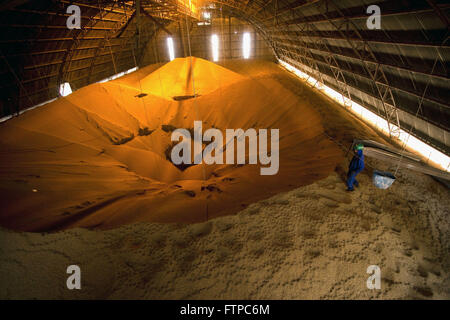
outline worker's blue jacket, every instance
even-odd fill
[[[357,150],[357,155],[354,155],[349,165],[349,171],[353,171],[357,173],[361,172],[364,168],[364,158],[363,151],[361,150]]]

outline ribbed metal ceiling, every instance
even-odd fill
[[[352,0],[226,0],[220,1],[196,1],[198,13],[204,10],[212,11],[212,18],[216,14],[233,16],[251,23],[271,46],[276,57],[293,65],[383,117],[407,130],[412,126],[415,135],[450,155],[449,42],[449,20],[450,6],[448,1],[427,0],[419,1],[394,0],[378,1]],[[157,32],[165,32],[165,27],[186,17],[185,1],[141,0],[138,11],[135,1],[41,1],[13,0],[0,4],[1,32],[0,43],[1,91],[4,113],[13,112],[16,105],[25,108],[57,96],[59,85],[67,81],[77,88],[141,64],[142,55]],[[67,15],[66,8],[71,4],[80,5],[82,17],[82,29],[69,30],[66,26]],[[367,6],[377,4],[381,10],[381,30],[367,29]],[[189,21],[195,22],[195,15],[190,13]]]

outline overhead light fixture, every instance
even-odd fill
[[[173,41],[172,37],[168,37],[167,40],[167,44],[168,48],[169,56],[170,61],[174,60],[175,58],[174,48]]]
[[[71,87],[69,83],[67,82],[64,83],[60,85],[60,89],[59,91],[60,95],[64,97],[72,93]]]
[[[207,11],[203,11],[203,18],[206,20],[210,20],[211,18],[211,13]]]
[[[250,56],[250,44],[251,38],[250,40],[250,35],[248,32],[243,34],[243,55],[244,59],[248,59]]]
[[[215,34],[213,34],[211,38],[212,49],[213,59],[214,62],[217,62],[219,58],[219,43],[218,36]]]

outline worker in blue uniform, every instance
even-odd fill
[[[363,150],[364,146],[361,144],[357,144],[354,148],[354,155],[349,165],[349,169],[348,171],[346,185],[347,183],[347,191],[354,191],[354,186],[358,187],[359,185],[358,180],[357,182],[356,177],[364,168],[364,159]]]

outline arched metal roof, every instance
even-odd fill
[[[449,42],[449,21],[450,5],[447,1],[437,0],[414,1],[410,0],[243,0],[193,1],[198,11],[203,9],[240,18],[252,24],[266,40],[273,50],[275,56],[299,68],[341,93],[408,131],[412,126],[414,135],[450,155]],[[18,103],[24,108],[57,96],[59,85],[67,80],[77,88],[141,64],[142,53],[156,33],[166,29],[169,24],[185,18],[185,13],[189,13],[189,19],[195,19],[195,15],[185,9],[186,0],[84,1],[46,0],[42,1],[10,0],[0,5],[1,31],[0,43],[1,89],[2,101],[10,106]],[[82,29],[69,30],[66,26],[67,15],[66,8],[71,4],[80,5],[82,17]],[[381,8],[381,30],[370,30],[367,26],[367,7],[374,4]]]

